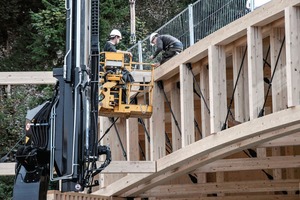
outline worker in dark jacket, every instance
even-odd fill
[[[183,46],[181,41],[180,41],[176,38],[170,35],[160,35],[157,33],[152,33],[150,36],[150,44],[153,45],[151,46],[156,45],[156,50],[153,55],[150,56],[150,59],[154,59],[161,51],[164,51],[162,55],[162,58],[159,64],[159,65],[164,63],[171,58],[176,55],[183,51]]]
[[[109,36],[109,40],[106,43],[104,47],[104,51],[109,52],[117,52],[127,54],[132,57],[132,56],[131,52],[130,52],[119,50],[116,49],[116,45],[119,44],[119,43],[122,38],[122,36],[119,30],[115,29],[113,29],[110,34]]]

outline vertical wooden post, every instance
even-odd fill
[[[127,146],[127,161],[135,161],[139,160],[139,154],[140,150],[139,149],[139,140],[138,123],[138,119],[136,118],[128,118],[130,119],[126,119],[126,128]],[[147,142],[146,140],[145,142]]]
[[[287,78],[287,85],[288,107],[295,106],[300,104],[300,86],[299,88],[300,82],[300,58],[299,54],[300,50],[300,26],[299,28],[300,21],[299,17],[300,13],[300,7],[289,7],[285,9],[285,26],[286,44]]]
[[[286,81],[287,83],[286,74],[286,51],[285,44],[283,47],[281,51],[280,56],[279,54],[282,43],[285,36],[284,29],[282,28],[273,28],[271,32],[270,39],[270,44],[271,66],[271,70],[274,74],[274,77],[272,81],[272,106],[273,112],[276,112],[285,109],[287,106],[287,92]],[[282,170],[280,169],[273,169],[273,176],[275,180],[282,179]],[[280,156],[281,154],[280,147],[273,147],[272,150],[272,155],[275,156]],[[276,71],[274,71],[276,62],[278,60]]]
[[[272,74],[274,76],[272,82],[272,104],[273,112],[279,111],[287,108],[287,91],[286,80],[287,82],[286,75],[286,53],[285,55],[286,50],[285,45],[283,47],[280,54],[280,48],[282,44],[285,35],[284,30],[285,29],[279,28],[273,28],[271,32],[270,38],[270,42],[271,48],[270,47],[271,63],[271,70],[274,75]],[[275,67],[277,59],[278,60],[277,65],[277,67],[276,65]],[[275,70],[274,72],[275,68],[276,67],[276,72]]]
[[[227,103],[226,80],[226,63],[225,48],[222,46],[215,46],[213,45],[208,47],[209,71],[209,80],[210,102],[210,116],[211,132],[214,133],[220,131],[225,121],[227,110]]]
[[[171,108],[178,123],[179,128],[181,128],[180,109],[180,91],[177,86],[177,82],[173,82],[175,83],[172,83],[170,94],[171,104]],[[177,126],[176,125],[175,121],[171,115],[172,136],[172,146],[173,152],[181,148],[181,136]]]
[[[194,142],[195,142],[194,118],[194,104],[193,83],[193,76],[190,70],[185,64],[181,64],[179,68],[180,72],[180,101],[181,117],[181,121],[182,143],[182,147],[184,147]]]
[[[263,70],[263,55],[262,40],[262,36],[261,27],[249,27],[247,30],[248,57],[248,67],[249,73],[248,71],[249,79],[249,111],[250,119],[254,119],[257,118],[262,108],[264,101],[264,93]]]
[[[234,47],[233,52],[233,80],[234,80],[233,84],[236,84],[236,80],[238,79],[238,80],[235,92],[234,97],[234,108],[235,120],[239,121],[240,122],[244,122],[249,120],[249,98],[248,77],[248,63],[247,52],[246,54],[244,58],[246,48],[245,46],[237,46],[239,47]],[[238,74],[240,70],[240,74],[238,78],[238,75]]]
[[[161,90],[158,86],[156,82],[154,85],[153,92],[153,111],[152,115],[150,119],[150,139],[151,137],[150,143],[150,147],[151,151],[150,156],[151,161],[154,161],[166,155],[165,144],[165,118],[164,99],[163,94]]]
[[[210,117],[209,90],[209,75],[208,66],[206,65],[202,65],[200,69],[200,88],[204,98],[204,99],[199,100],[201,101],[201,122],[202,134],[203,138],[209,136],[211,132],[210,129]]]
[[[221,130],[225,122],[227,110],[227,97],[226,84],[227,86],[226,79],[226,59],[225,50],[224,46],[217,46],[213,45],[208,47],[209,71],[209,78],[210,100],[210,116],[211,130],[213,134]],[[216,172],[216,181],[219,183],[224,181],[224,172]],[[224,196],[224,193],[218,193],[218,196]]]
[[[100,116],[99,119],[100,128],[99,129],[99,139],[104,135],[107,129],[110,125],[109,119],[106,117],[104,117]],[[104,187],[110,184],[109,177],[108,175],[103,175],[105,174],[100,173],[100,186],[103,187]],[[110,140],[109,133],[107,133],[100,142],[101,145],[110,145]],[[100,156],[100,160],[103,161],[105,161],[101,158]]]

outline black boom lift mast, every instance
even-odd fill
[[[57,80],[56,88],[52,100],[48,101],[41,105],[29,111],[26,116],[27,122],[25,131],[27,139],[26,145],[19,148],[16,156],[18,161],[16,169],[16,176],[13,195],[14,200],[24,199],[37,200],[46,199],[47,190],[49,181],[60,181],[60,190],[64,192],[69,191],[82,191],[98,184],[97,181],[93,183],[93,177],[104,169],[110,162],[110,151],[109,147],[98,145],[98,107],[99,33],[99,0],[66,0],[67,17],[66,30],[66,52],[64,62],[64,67],[53,69],[53,75]],[[96,162],[101,154],[106,155],[106,159],[101,166],[96,167]]]

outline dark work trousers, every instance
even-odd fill
[[[165,51],[162,55],[162,60],[161,58],[160,64],[162,64],[169,60],[169,59],[173,57],[181,52],[182,52],[182,48],[169,48],[169,49]]]

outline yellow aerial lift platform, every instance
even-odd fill
[[[102,52],[100,55],[100,64],[101,68],[99,74],[99,116],[132,118],[130,117],[147,118],[151,117],[152,111],[153,74],[154,64],[133,62],[131,56],[124,56],[127,54],[116,52]],[[139,69],[141,65],[143,69]]]

